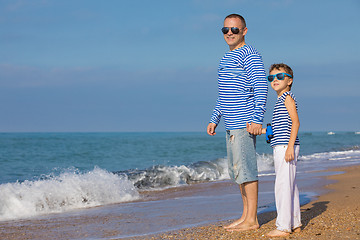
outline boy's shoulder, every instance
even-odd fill
[[[288,92],[283,93],[279,98],[280,101],[284,102],[287,96],[291,97],[295,102],[296,100],[295,95],[290,91],[286,91]]]

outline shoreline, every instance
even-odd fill
[[[258,215],[260,229],[243,232],[227,232],[221,226],[228,224],[232,221],[222,221],[212,224],[204,226],[187,228],[156,235],[131,238],[126,239],[215,239],[245,239],[243,240],[263,239],[360,239],[360,165],[341,167],[326,170],[325,172],[344,172],[339,174],[326,176],[324,177],[331,182],[323,187],[325,193],[321,194],[309,203],[301,206],[302,232],[290,234],[288,237],[276,238],[270,238],[265,235],[275,228],[276,211],[262,213]]]
[[[113,205],[82,210],[61,214],[56,214],[29,219],[0,222],[0,233],[1,239],[45,239],[49,237],[53,239],[268,239],[264,235],[275,228],[276,212],[270,210],[258,215],[261,228],[257,230],[239,233],[228,233],[221,226],[234,220],[220,220],[224,219],[234,219],[234,213],[231,218],[224,217],[226,208],[237,209],[242,206],[232,206],[239,203],[239,195],[233,193],[239,188],[228,182],[193,185],[191,191],[183,191],[179,189],[169,189],[162,192],[145,194],[146,201],[139,204],[135,202],[127,204]],[[360,201],[360,164],[339,168],[332,168],[309,175],[305,174],[300,177],[306,179],[300,192],[313,191],[315,195],[301,207],[303,228],[302,232],[290,235],[290,239],[360,239],[359,205]],[[197,213],[206,214],[205,220],[212,220],[207,224],[203,217],[199,218],[198,226],[195,227],[186,220],[189,216],[181,218],[185,227],[177,227],[179,223],[176,218],[182,212],[181,207],[193,205],[189,213],[193,215]],[[131,230],[138,231],[138,227],[143,228],[145,234],[134,237],[124,237]],[[265,190],[269,189],[273,192],[272,182],[267,178],[258,185]],[[159,231],[155,229],[163,224],[175,227],[167,231]],[[143,213],[155,217],[154,221],[142,220]],[[213,202],[214,198],[209,201],[203,200],[213,196],[215,190],[218,202]],[[341,219],[332,221],[331,219],[340,215]],[[135,211],[140,211],[140,215],[133,216]],[[196,205],[196,201],[200,201],[201,209]],[[161,204],[161,208],[156,208],[154,204]],[[216,214],[221,216],[218,221],[215,217]],[[330,231],[335,235],[327,235]],[[175,214],[174,207],[179,212]],[[153,213],[147,212],[150,210],[156,211]],[[270,198],[269,205],[273,202]],[[345,212],[343,206],[347,206]],[[191,195],[186,197],[186,193]]]

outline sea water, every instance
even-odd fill
[[[174,188],[196,183],[211,182],[229,179],[227,168],[225,138],[225,133],[220,132],[215,136],[211,137],[203,133],[0,133],[0,220],[13,220],[36,216],[49,213],[64,213],[72,210],[139,200],[143,191],[156,191],[168,188]],[[301,144],[300,156],[298,164],[298,173],[321,170],[333,167],[360,163],[360,134],[356,132],[301,132],[299,136]],[[274,175],[271,147],[266,142],[264,136],[258,136],[257,141],[258,167],[260,176]]]

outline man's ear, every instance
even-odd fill
[[[243,36],[245,36],[246,35],[248,30],[247,27],[244,27],[243,32]]]

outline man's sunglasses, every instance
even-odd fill
[[[293,77],[289,74],[285,73],[279,73],[275,75],[271,75],[267,76],[268,81],[271,82],[275,79],[275,77],[279,80],[284,80],[285,76],[287,76],[291,78]]]
[[[230,27],[232,28],[226,27],[224,27],[220,30],[224,33],[222,34],[227,34],[231,28],[231,32],[234,34],[238,34],[240,31],[240,29],[236,27]]]

